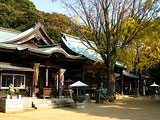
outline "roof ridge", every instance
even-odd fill
[[[1,30],[8,32],[17,33],[21,33],[23,32],[12,29],[1,27],[0,26],[0,30]]]
[[[80,39],[80,38],[76,36],[65,33],[61,32],[62,35],[65,35],[73,38],[81,40]],[[62,36],[62,37],[63,37],[64,36]]]

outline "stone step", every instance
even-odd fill
[[[63,99],[59,98],[54,98],[50,99],[35,99],[34,98],[33,103],[36,108],[49,107],[56,107],[54,108],[63,107],[72,107],[74,102],[72,99],[67,99],[63,98],[65,99],[61,98]]]
[[[49,107],[52,105],[52,102],[47,100],[37,100],[39,99],[33,101],[33,106],[36,108]]]
[[[63,107],[73,107],[73,103],[69,102],[71,103],[56,103],[55,105],[55,102],[52,106],[56,108]]]
[[[53,102],[51,101],[33,101],[34,104],[51,104]]]

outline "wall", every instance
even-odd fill
[[[14,112],[23,111],[24,109],[23,104],[24,106],[24,100],[22,99],[8,99],[0,98],[0,111],[3,112],[7,113],[10,112]]]

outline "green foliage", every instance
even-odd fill
[[[15,94],[19,95],[21,92],[19,91],[21,90],[17,88],[15,92]]]
[[[14,91],[8,90],[7,93],[9,96],[10,94],[12,99],[12,96],[16,93]]]
[[[7,91],[6,90],[2,90],[1,95],[3,96],[7,95]]]
[[[129,70],[129,71],[133,70],[133,67],[136,67],[136,72],[138,72],[142,73],[143,70],[146,70],[160,63],[160,36],[160,21],[159,19],[155,19],[150,22],[149,23],[146,28],[141,31],[133,41],[124,48],[122,49],[118,49],[118,60],[125,64]]]
[[[0,26],[3,27],[10,28],[18,30],[20,30],[20,31],[25,29],[32,25],[36,21],[39,19],[41,19],[41,17],[35,7],[33,3],[28,0],[0,0]]]
[[[4,96],[7,95],[11,95],[12,96],[16,93],[10,90],[6,91],[8,90],[2,90],[1,94]]]
[[[85,75],[85,79],[86,77],[85,81],[89,82],[87,83],[97,84],[99,80],[100,83],[101,80],[105,80],[107,76],[106,73],[107,72],[104,72],[106,69],[105,65],[97,62],[92,63],[94,62],[88,60],[89,61],[86,61],[84,65]]]
[[[62,14],[52,13],[53,14],[47,13],[42,12],[40,13],[44,21],[44,26],[47,33],[54,41],[58,42],[60,38],[61,32],[67,33],[70,34],[75,35],[76,33],[73,29],[72,27],[71,29],[72,24],[74,24],[71,20],[70,18],[65,15]]]
[[[136,43],[140,46],[138,47],[139,53],[139,60],[137,64],[137,68],[141,70],[143,70],[143,68],[147,68],[147,69],[156,65],[160,63],[160,20],[158,19],[159,20],[154,20],[150,22],[147,28],[143,30],[140,34],[141,37],[140,37],[139,41],[136,41]]]

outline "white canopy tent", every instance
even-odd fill
[[[154,82],[151,86],[150,84],[150,87],[159,87],[159,85]]]
[[[78,81],[74,83],[68,86],[72,88],[77,88],[77,96],[78,94],[78,88],[87,87],[88,87],[88,85],[80,81]]]
[[[88,87],[88,85],[80,81],[78,81],[70,85],[70,87]]]
[[[159,85],[154,82],[151,86],[150,84],[150,87],[154,88],[155,92],[154,90],[154,96],[153,94],[152,99],[157,100],[158,100],[158,93]]]

